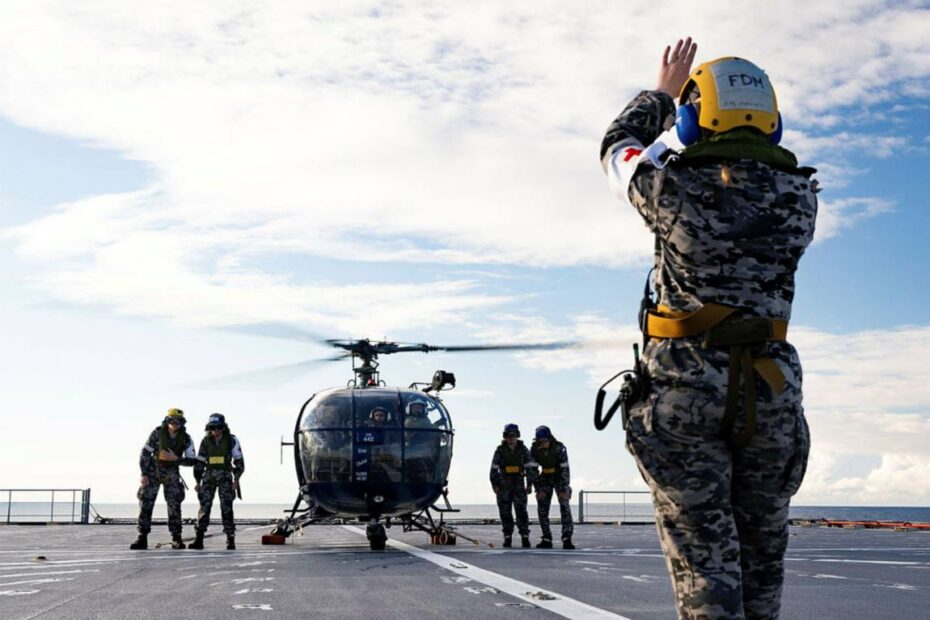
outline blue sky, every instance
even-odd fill
[[[590,423],[595,386],[629,362],[636,310],[652,244],[643,224],[610,195],[596,156],[603,129],[639,89],[652,88],[662,46],[682,34],[699,41],[698,61],[733,53],[755,60],[770,73],[786,123],[785,145],[822,172],[817,240],[802,260],[791,332],[805,368],[806,406],[815,441],[810,473],[797,501],[802,504],[930,504],[930,397],[924,361],[930,356],[926,182],[930,153],[930,15],[919,3],[825,2],[815,8],[711,5],[628,3],[567,13],[546,2],[510,7],[438,3],[429,10],[387,3],[258,6],[248,2],[204,6],[195,13],[179,2],[131,10],[103,2],[78,8],[50,3],[15,3],[0,9],[0,72],[0,330],[7,353],[0,365],[6,402],[0,420],[30,429],[28,439],[4,442],[0,457],[0,486],[91,486],[99,501],[133,501],[138,447],[169,406],[183,407],[196,428],[212,410],[226,412],[246,451],[253,501],[289,502],[295,492],[292,467],[279,465],[277,443],[310,393],[346,381],[350,368],[330,364],[289,383],[235,389],[190,387],[211,378],[325,355],[323,348],[223,331],[223,325],[274,320],[333,337],[373,337],[441,344],[578,339],[591,345],[558,354],[433,355],[382,360],[385,380],[405,385],[442,368],[455,371],[461,386],[446,398],[458,431],[452,474],[453,497],[464,503],[490,502],[486,470],[503,423],[549,424],[571,449],[576,489],[643,489],[618,427],[598,434]],[[85,441],[96,448],[70,456]]]

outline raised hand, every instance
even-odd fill
[[[679,39],[673,50],[670,45],[665,48],[661,61],[658,82],[656,89],[666,93],[674,99],[678,97],[679,93],[689,76],[697,48],[697,44],[693,42],[689,36],[686,40]]]

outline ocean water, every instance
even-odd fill
[[[790,516],[797,519],[864,520],[899,521],[930,523],[930,507],[844,506],[791,506]],[[10,521],[59,522],[69,522],[80,518],[80,503],[73,504],[70,500],[66,502],[56,501],[53,507],[49,502],[0,502],[0,524]],[[650,520],[653,516],[651,504],[641,503],[585,503],[585,521],[639,521]],[[237,501],[235,505],[235,517],[243,519],[278,519],[291,509],[292,504],[253,503]],[[138,515],[137,503],[92,503],[91,521],[96,513],[105,518],[133,519]],[[446,519],[498,519],[497,505],[491,504],[464,504],[455,506],[460,512],[446,513]],[[163,519],[167,517],[165,502],[160,497],[152,516]],[[196,516],[197,502],[185,501],[183,508],[185,517]],[[529,510],[531,519],[535,516],[535,504],[530,502]],[[573,514],[578,517],[578,502],[573,500]],[[219,518],[218,504],[214,509],[214,517]],[[559,511],[555,508],[551,514],[556,518]]]

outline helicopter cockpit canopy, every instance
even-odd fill
[[[445,486],[452,454],[452,427],[448,412],[439,400],[415,389],[395,388],[344,388],[325,391],[314,396],[305,406],[298,428],[303,479],[307,484],[353,482],[427,484]]]

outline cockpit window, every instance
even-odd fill
[[[309,429],[348,428],[352,428],[352,409],[350,395],[343,393],[337,393],[322,396],[311,402],[311,406],[302,423],[302,428]]]
[[[450,464],[453,438],[451,422],[443,404],[428,395],[411,391],[380,389],[353,390],[336,389],[317,394],[308,404],[300,425],[302,463],[305,479],[310,482],[382,482],[445,483]]]

